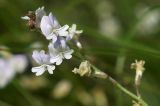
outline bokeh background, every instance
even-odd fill
[[[142,59],[146,61],[145,67],[146,69],[143,76],[140,91],[144,100],[151,106],[160,106],[160,67],[160,4],[160,0],[0,0],[0,44],[2,48],[7,47],[10,53],[14,54],[24,54],[27,58],[28,64],[23,73],[17,75],[4,87],[0,89],[0,106],[132,106],[132,99],[123,93],[115,87],[108,81],[101,80],[94,78],[81,77],[72,73],[73,67],[78,67],[81,61],[74,57],[70,60],[62,62],[64,63],[57,67],[53,75],[45,74],[37,78],[31,71],[31,68],[34,63],[31,57],[33,49],[47,49],[48,43],[43,35],[37,31],[31,31],[26,26],[26,22],[19,17],[26,15],[29,10],[35,10],[39,7],[44,6],[48,14],[51,11],[62,25],[67,24],[72,25],[73,23],[77,24],[78,28],[84,31],[80,38],[83,47],[82,51],[91,62],[99,68],[113,77],[125,87],[135,93],[134,83],[135,71],[130,69],[130,64],[136,59]],[[2,55],[1,58],[5,58]]]

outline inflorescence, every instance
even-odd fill
[[[82,48],[81,44],[78,40],[79,35],[84,31],[80,30],[77,30],[76,28],[76,24],[73,24],[70,28],[67,24],[63,26],[61,26],[54,15],[50,12],[48,16],[47,16],[43,6],[42,8],[38,8],[36,11],[29,11],[27,15],[21,18],[28,21],[27,25],[28,25],[30,29],[40,29],[42,33],[49,42],[48,48],[48,52],[46,54],[44,50],[39,51],[35,50],[34,50],[32,55],[33,59],[41,66],[33,67],[31,72],[36,73],[36,76],[40,76],[41,75],[46,71],[50,72],[49,73],[49,74],[53,74],[53,70],[55,70],[55,65],[60,65],[63,61],[63,59],[71,59],[72,57],[72,53],[75,51],[69,47],[68,42],[72,41],[71,40],[75,42],[75,43],[78,48]]]

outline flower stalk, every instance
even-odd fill
[[[110,76],[107,74],[103,72],[93,65],[91,65],[95,72],[94,71],[95,75],[93,74],[96,78],[97,77],[96,73],[102,73],[104,74],[100,77],[97,78],[107,79],[115,86],[123,92],[132,98],[136,100],[142,104],[142,106],[148,106],[148,104],[138,96],[137,96],[125,88],[114,79]]]
[[[123,92],[132,98],[137,101],[141,104],[143,105],[141,106],[148,106],[148,104],[142,99],[138,96],[137,96],[125,88],[113,78],[107,74],[103,72],[95,66],[89,62],[87,61],[85,61],[81,63],[79,69],[75,68],[72,72],[76,73],[74,74],[80,74],[78,75],[83,76],[94,77],[102,79],[107,79],[115,86]]]

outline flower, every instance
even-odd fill
[[[79,39],[79,35],[84,31],[82,30],[76,30],[76,26],[77,28],[76,24],[73,24],[72,27],[69,28],[69,33],[66,39],[69,40],[73,39],[74,42],[78,48],[82,48],[82,46],[78,39]]]
[[[144,67],[145,61],[141,60],[139,61],[135,60],[135,61],[136,62],[131,64],[131,69],[135,69],[136,70],[135,83],[137,86],[140,85],[140,81],[143,73],[145,69]]]
[[[19,55],[13,55],[9,60],[9,64],[11,64],[11,66],[16,72],[20,73],[24,72],[25,68],[27,67],[28,63],[26,56],[21,54],[17,54]]]
[[[22,73],[25,69],[27,66],[28,61],[27,60],[26,56],[22,54],[12,55],[10,52],[6,51],[2,51],[4,50],[0,51],[1,58],[0,59],[0,88],[4,88],[14,77],[16,74],[17,73]]]
[[[70,27],[67,25],[63,25],[65,26],[61,27],[57,20],[52,14],[51,12],[48,16],[43,16],[41,22],[40,27],[42,32],[46,38],[46,39],[50,40],[51,38],[54,43],[57,39],[57,36],[67,36],[68,35],[68,31],[66,30]]]
[[[50,60],[51,63],[56,63],[56,65],[60,65],[65,57],[65,59],[68,59],[72,58],[72,55],[71,55],[74,51],[67,46],[66,43],[66,42],[63,38],[57,37],[57,41],[53,44],[54,43],[50,43],[48,47],[49,47],[49,52],[51,57]]]
[[[12,79],[15,75],[16,70],[15,72],[14,70],[9,63],[7,59],[0,58],[0,88],[4,88]]]
[[[35,75],[37,76],[39,76],[42,75],[46,70],[50,73],[48,74],[53,74],[53,69],[54,71],[55,67],[54,65],[51,65],[50,60],[50,56],[44,53],[46,52],[43,50],[42,50],[39,52],[35,50],[34,52],[33,50],[33,55],[32,56],[35,61],[40,65],[42,66],[34,67],[32,68],[32,72],[37,74]]]
[[[77,28],[76,24],[73,24],[71,28],[69,28],[69,35],[70,39],[71,39],[78,36],[80,34],[84,31],[82,30],[76,30],[76,26]],[[77,36],[76,36],[76,35],[77,35]]]

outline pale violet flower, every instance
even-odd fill
[[[50,60],[51,63],[56,63],[56,65],[60,65],[62,63],[63,59],[68,59],[72,58],[72,55],[71,55],[74,51],[71,49],[66,45],[66,41],[63,39],[61,38],[60,40],[60,37],[57,37],[57,40],[54,44],[52,43],[49,44],[49,52],[51,57]]]
[[[50,56],[44,53],[46,52],[43,50],[39,51],[41,52],[37,51],[33,51],[33,56],[32,54],[33,59],[41,66],[35,67],[33,67],[32,70],[33,73],[36,73],[36,76],[40,76],[41,75],[46,71],[50,72],[49,73],[49,74],[53,74],[53,69],[54,71],[55,67],[54,65],[51,65],[50,60]]]
[[[13,55],[8,52],[4,51],[2,51],[0,52],[2,56],[0,59],[0,88],[4,88],[14,77],[16,74],[17,73],[22,73],[25,69],[27,66],[28,61],[27,60],[26,56],[21,54]]]
[[[4,88],[13,78],[15,75],[16,71],[14,71],[14,70],[9,63],[8,60],[1,58],[0,59],[0,88]]]
[[[51,38],[54,43],[57,39],[57,36],[67,36],[68,35],[68,31],[67,31],[69,27],[68,25],[65,25],[61,27],[57,20],[52,14],[51,12],[48,16],[43,16],[41,22],[40,27],[42,32],[46,38],[46,39],[50,40]]]
[[[20,73],[24,72],[24,71],[28,64],[27,57],[25,55],[19,54],[18,55],[14,55],[8,60],[10,65],[11,65],[12,69],[13,69],[17,72]]]

